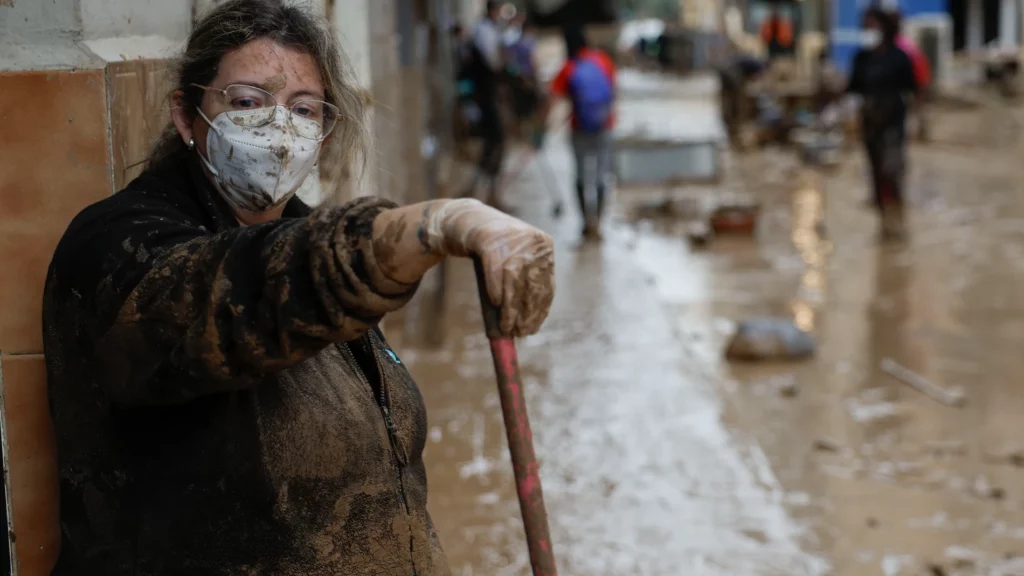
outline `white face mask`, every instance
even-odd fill
[[[881,32],[876,29],[865,29],[861,31],[861,45],[865,48],[875,48],[879,46],[882,39]]]
[[[289,121],[290,110],[278,105],[273,121],[267,124],[255,127],[245,125],[245,119],[253,112],[246,110],[221,113],[211,122],[200,110],[200,114],[210,126],[206,143],[207,157],[199,156],[213,176],[218,190],[229,204],[236,209],[257,213],[267,211],[289,200],[301,186],[317,161],[320,142],[298,136],[291,123],[315,123],[307,118],[294,117]]]

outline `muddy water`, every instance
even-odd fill
[[[857,151],[850,152],[837,172],[822,175],[799,166],[791,153],[770,150],[733,158],[719,188],[676,191],[676,197],[693,202],[724,194],[753,196],[764,204],[757,238],[722,238],[703,251],[688,247],[680,217],[650,216],[641,208],[653,195],[620,190],[602,244],[578,244],[579,220],[574,210],[558,221],[551,219],[545,184],[569,191],[567,142],[555,137],[546,154],[554,176],[531,164],[513,190],[522,215],[558,236],[558,297],[543,332],[519,345],[544,488],[562,575],[769,575],[1024,574],[1024,565],[1010,560],[1024,551],[1024,469],[988,453],[1024,447],[1024,395],[1017,389],[1024,369],[1024,303],[1018,298],[1024,277],[1024,167],[1017,157],[1020,112],[981,110],[936,113],[933,144],[913,148],[909,186],[911,240],[904,248],[880,248]],[[432,512],[456,575],[521,575],[529,571],[488,348],[481,329],[471,268],[458,264],[449,281],[446,346],[443,350],[404,349],[403,356],[427,396],[431,428],[426,452]],[[821,348],[811,362],[767,366],[729,365],[720,354],[736,320],[760,315],[788,315],[815,334]],[[945,387],[963,387],[969,403],[963,408],[945,407],[880,372],[887,357]]]

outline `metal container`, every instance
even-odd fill
[[[694,141],[654,141],[623,139],[616,142],[614,165],[618,185],[645,184],[664,184],[669,185],[714,182],[719,179],[721,168],[721,154],[718,140]]]

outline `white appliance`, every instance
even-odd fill
[[[903,33],[911,38],[921,51],[925,54],[932,66],[933,86],[939,89],[952,89],[956,84],[953,68],[953,26],[951,17],[944,13],[934,13],[909,16],[903,19]]]

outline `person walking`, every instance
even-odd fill
[[[553,81],[550,92],[552,97],[568,98],[572,105],[572,144],[575,158],[577,198],[584,223],[583,237],[600,238],[600,225],[605,206],[607,182],[611,169],[612,130],[615,124],[614,107],[615,103],[616,69],[610,57],[599,49],[588,46],[582,27],[571,26],[563,30],[568,59]],[[593,183],[596,190],[595,210],[590,210],[587,202],[589,183]],[[545,118],[550,115],[551,101],[546,104]],[[587,169],[592,163],[595,169],[592,175]]]
[[[445,576],[451,574],[427,508],[427,481],[423,458],[427,434],[426,411],[420,389],[377,327],[383,316],[406,305],[426,272],[447,257],[475,255],[483,263],[487,295],[500,309],[502,332],[513,337],[537,332],[553,299],[553,244],[549,235],[472,199],[434,201],[402,207],[374,196],[312,209],[294,194],[322,156],[345,163],[367,153],[365,104],[346,67],[333,30],[303,7],[280,0],[228,0],[196,22],[173,78],[172,121],[154,148],[145,172],[120,192],[83,210],[68,227],[53,256],[45,286],[43,323],[50,404],[57,442],[62,542],[54,576],[211,576],[229,574],[316,574]]]
[[[864,45],[855,56],[847,91],[862,98],[861,118],[862,134],[869,162],[875,205],[882,218],[882,239],[888,241],[898,240],[904,237],[904,200],[903,193],[906,165],[906,130],[907,102],[917,91],[918,87],[910,57],[896,45],[897,29],[895,20],[885,11],[879,8],[870,8],[863,17]]]
[[[479,111],[478,133],[483,142],[476,172],[464,195],[475,196],[477,185],[482,178],[488,182],[488,204],[501,208],[503,204],[499,194],[499,187],[506,146],[506,135],[498,103],[500,78],[505,72],[505,65],[503,35],[499,27],[500,3],[496,0],[487,0],[484,17],[478,22],[473,31],[470,44],[471,54],[469,72],[473,85],[473,97]]]
[[[763,73],[766,67],[764,62],[754,57],[744,54],[738,54],[727,61],[725,65],[719,67],[718,71],[720,82],[720,109],[729,143],[734,147],[740,147],[740,132],[745,122],[749,120],[747,87],[749,82],[754,80]]]
[[[762,42],[766,48],[769,60],[773,60],[780,56],[791,56],[795,50],[794,42],[795,38],[793,29],[790,19],[782,14],[777,5],[773,5],[769,17],[765,19],[760,28],[759,35]]]
[[[540,108],[543,99],[537,75],[536,56],[537,40],[537,31],[533,22],[523,19],[519,25],[519,33],[514,40],[508,47],[507,69],[514,113],[518,122],[528,122],[533,119]]]

